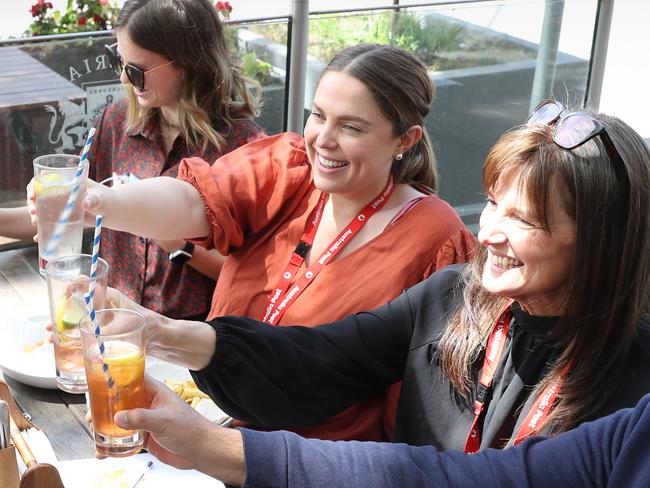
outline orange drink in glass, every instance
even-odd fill
[[[93,418],[96,451],[106,456],[115,457],[125,457],[139,452],[143,445],[143,431],[123,430],[112,421],[117,411],[143,407],[145,351],[145,319],[140,313],[123,309],[105,309],[96,311],[97,324],[93,324],[87,314],[81,321],[80,326],[91,413]],[[99,323],[100,333],[95,328]]]

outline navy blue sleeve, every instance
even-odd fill
[[[470,487],[474,486],[523,487],[540,487],[559,486],[582,487],[610,486],[647,487],[650,481],[650,397],[646,395],[634,409],[622,410],[613,415],[585,424],[574,430],[550,439],[539,437],[530,439],[518,446],[501,451],[490,449],[474,455],[452,452],[439,453],[432,447],[416,447],[399,444],[364,442],[334,442],[302,438],[290,432],[259,432],[242,429],[247,471],[246,488],[275,487],[354,487],[358,488],[399,487]]]

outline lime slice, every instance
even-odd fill
[[[85,305],[82,299],[75,295],[63,295],[60,299],[57,307],[56,320],[57,332],[62,333],[66,330],[75,329],[78,325],[80,320],[86,313]]]

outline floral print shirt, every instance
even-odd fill
[[[118,289],[132,299],[147,308],[173,318],[193,318],[205,316],[208,312],[215,282],[187,264],[176,264],[169,261],[168,254],[151,240],[125,233],[104,229],[102,233],[100,254],[109,264],[109,285]],[[252,120],[236,121],[226,135],[226,144],[222,151],[210,145],[206,151],[199,153],[191,152],[180,134],[174,142],[170,154],[164,154],[162,138],[157,118],[150,120],[142,130],[124,130],[127,111],[127,100],[121,100],[107,107],[96,121],[95,126],[97,130],[89,157],[90,163],[89,177],[97,181],[102,181],[116,173],[121,175],[129,173],[140,179],[162,176],[176,177],[181,159],[195,155],[209,161],[213,161],[238,147],[265,135],[264,131]]]

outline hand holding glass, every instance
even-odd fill
[[[118,411],[144,407],[145,326],[146,322],[144,316],[137,312],[124,309],[105,309],[96,311],[96,319],[101,333],[97,335],[95,326],[87,315],[82,318],[80,326],[89,396],[94,428],[95,443],[97,452],[103,455],[113,457],[123,457],[135,454],[143,448],[143,430],[124,430],[114,423],[114,415]]]
[[[59,256],[80,253],[81,249],[84,219],[84,213],[80,206],[85,194],[85,188],[88,172],[88,162],[83,162],[83,170],[79,179],[75,182],[75,175],[79,166],[80,157],[76,155],[56,154],[40,156],[34,159],[34,192],[38,216],[37,229],[38,233],[39,269],[41,274],[45,274],[45,268],[47,261]],[[65,222],[60,224],[61,237],[53,243],[53,238],[61,217],[73,191],[75,184],[80,184],[79,192],[73,202],[72,210]]]
[[[90,279],[92,255],[74,254],[53,259],[47,264],[46,269],[51,322],[53,326],[54,345],[57,386],[62,390],[73,393],[82,393],[87,391],[79,326],[79,321],[87,312],[84,294],[90,290]],[[108,264],[100,258],[97,265],[94,300],[96,308],[106,307],[106,295]]]

